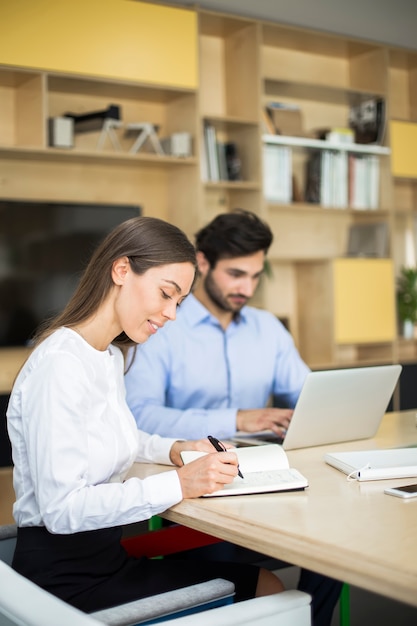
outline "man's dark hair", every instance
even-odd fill
[[[267,252],[273,240],[273,235],[269,226],[254,213],[241,209],[236,209],[230,212],[221,214],[195,234],[195,241],[196,251],[202,251],[213,269],[219,259],[246,256],[253,254],[261,250]]]

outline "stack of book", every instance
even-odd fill
[[[349,204],[352,208],[357,209],[374,210],[378,208],[379,200],[379,160],[377,156],[371,155],[357,155],[349,154]]]
[[[306,188],[305,197],[307,202],[320,204],[325,207],[342,208],[351,207],[355,209],[377,209],[379,200],[379,162],[378,157],[371,155],[359,155],[349,154],[344,151],[325,150],[312,152],[307,164]]]
[[[203,176],[206,180],[214,182],[225,180],[241,180],[241,163],[235,142],[222,142],[218,140],[215,127],[211,124],[205,124],[204,129],[204,133]]]
[[[307,164],[306,190],[305,197],[307,202],[320,204],[325,207],[344,208],[348,207],[348,157],[345,151],[336,151],[325,150],[313,152]]]
[[[264,162],[263,173],[263,186],[264,196],[267,201],[273,203],[290,203],[292,200],[292,152],[290,147],[271,144],[264,144],[263,149],[263,158]]]

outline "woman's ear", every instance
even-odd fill
[[[112,271],[112,276],[113,282],[117,285],[123,285],[125,281],[126,276],[130,268],[130,263],[128,258],[129,257],[125,256],[117,259],[113,262]]]

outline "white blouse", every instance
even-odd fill
[[[169,451],[175,439],[163,438],[140,431],[126,403],[123,370],[123,357],[120,350],[111,345],[105,352],[96,350],[74,331],[68,328],[60,328],[35,349],[20,372],[13,388],[7,412],[9,434],[12,445],[14,472],[13,478],[16,497],[13,513],[18,526],[45,526],[50,532],[63,534],[127,524],[147,519],[177,503],[183,498],[177,471],[164,472],[144,479],[132,478],[122,481],[134,461],[170,464]]]

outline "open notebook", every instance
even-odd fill
[[[287,455],[281,446],[272,445],[252,446],[231,450],[238,455],[239,466],[244,478],[236,477],[233,482],[221,489],[211,494],[206,494],[206,497],[214,496],[235,495],[297,490],[308,488],[308,480],[296,470],[290,467]],[[181,455],[184,465],[202,456],[207,453],[195,451],[183,451]]]
[[[348,475],[350,478],[361,481],[413,477],[417,476],[417,448],[397,448],[392,449],[360,451],[327,453],[324,457],[325,462]]]

